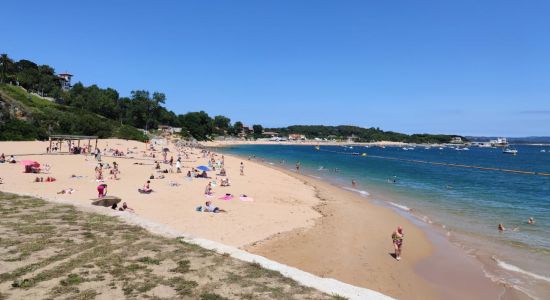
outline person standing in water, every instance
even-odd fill
[[[352,187],[354,187],[354,189],[357,185],[357,183],[353,178],[351,182],[352,183]]]
[[[299,172],[300,168],[300,164],[299,160],[296,164],[296,171]]]
[[[395,252],[395,258],[399,261],[401,258],[402,247],[404,235],[403,230],[401,226],[398,226],[396,230],[397,231],[394,231],[391,237],[392,237],[393,244]]]

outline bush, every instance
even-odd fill
[[[148,137],[141,131],[133,127],[126,125],[122,125],[114,131],[113,136],[118,138],[125,139],[142,141],[143,142],[148,140]]]

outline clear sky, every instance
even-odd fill
[[[15,59],[27,59],[75,74],[74,81],[118,89],[122,96],[135,89],[165,92],[168,98],[167,107],[178,113],[205,109],[210,115],[223,114],[246,124],[260,123],[266,126],[283,126],[296,124],[355,125],[411,133],[442,133],[509,136],[550,135],[550,1],[485,0],[379,1],[264,0],[248,1],[229,0],[225,1],[32,1],[19,0],[2,2],[0,50]]]

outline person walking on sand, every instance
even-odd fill
[[[244,165],[242,161],[240,164],[240,175],[244,175]]]
[[[396,230],[397,231],[394,231],[391,237],[392,237],[393,244],[395,252],[395,258],[399,261],[401,258],[402,247],[403,241],[404,236],[402,227],[398,226]]]

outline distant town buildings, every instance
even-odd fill
[[[508,146],[508,142],[506,138],[498,138],[495,140],[490,140],[490,142],[491,146],[496,147],[503,147]]]
[[[305,140],[307,139],[305,135],[301,134],[289,134],[288,139],[289,140],[299,141],[300,140]]]
[[[174,127],[166,125],[159,125],[158,128],[158,130],[165,134],[172,134],[181,133],[182,129],[183,128],[178,127]]]
[[[461,137],[453,137],[450,142],[450,143],[455,144],[460,144],[464,143]]]

